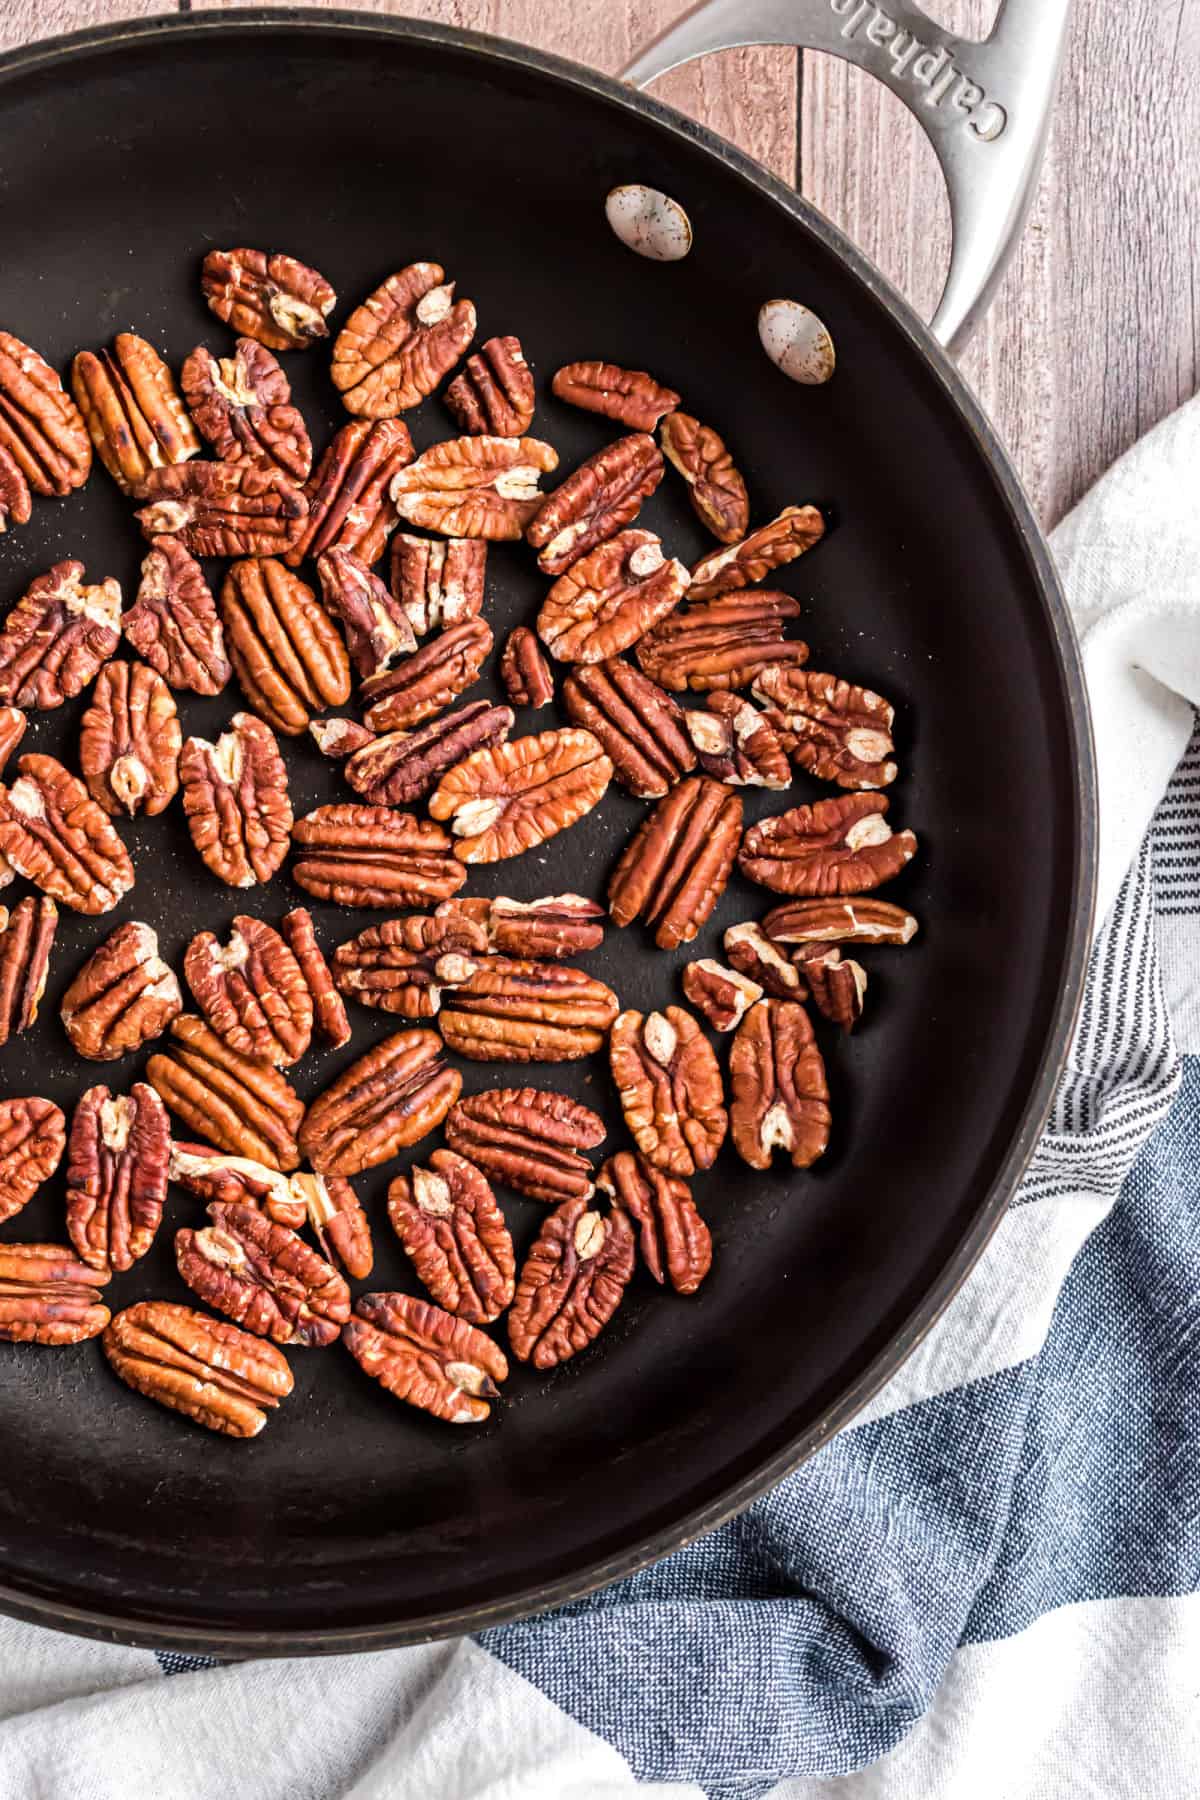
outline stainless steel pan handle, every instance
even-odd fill
[[[1033,195],[1044,150],[1071,0],[1006,0],[988,40],[969,43],[942,28],[908,0],[703,0],[631,62],[622,78],[642,88],[670,69],[713,51],[756,44],[790,45],[829,52],[858,64],[887,85],[918,119],[934,146],[949,192],[953,238],[949,274],[932,324],[933,333],[954,353],[963,347],[986,308],[1015,247]]]

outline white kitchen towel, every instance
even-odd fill
[[[1056,534],[1055,545],[1080,630],[1095,714],[1101,797],[1101,902],[1083,1012],[1051,1118],[1022,1189],[975,1272],[935,1330],[856,1424],[737,1521],[628,1581],[560,1612],[468,1640],[352,1659],[202,1667],[0,1621],[0,1800],[590,1800],[633,1793],[819,1800],[1195,1800],[1200,1786],[1200,1020],[1200,736],[1189,745],[1200,680],[1200,401],[1154,431],[1107,476]]]

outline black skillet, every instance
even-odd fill
[[[125,327],[144,332],[177,364],[197,342],[229,342],[198,296],[198,260],[213,245],[283,247],[325,271],[347,306],[408,260],[438,258],[478,306],[481,333],[519,332],[540,380],[536,425],[570,467],[612,435],[606,424],[545,397],[560,362],[594,355],[655,372],[734,446],[760,520],[792,501],[819,500],[836,523],[825,545],[782,576],[802,602],[814,660],[895,698],[903,769],[892,816],[919,833],[920,857],[887,894],[916,911],[924,929],[913,948],[873,955],[867,1020],[848,1042],[825,1037],[836,1119],[831,1152],[813,1174],[754,1176],[727,1152],[695,1191],[717,1239],[714,1274],[696,1299],[663,1294],[641,1273],[601,1344],[547,1378],[517,1369],[489,1426],[457,1431],[400,1406],[337,1349],[293,1353],[296,1394],[251,1446],[213,1438],[119,1386],[95,1343],[58,1351],[0,1346],[0,1608],[73,1631],[238,1655],[370,1648],[488,1624],[550,1605],[640,1566],[731,1515],[828,1439],[899,1364],[960,1284],[1003,1211],[1045,1115],[1079,997],[1091,896],[1093,776],[1079,664],[1045,547],[1009,467],[965,386],[923,327],[835,231],[761,169],[676,114],[583,70],[467,34],[376,17],[243,14],[121,26],[0,58],[0,321],[59,365]],[[103,922],[65,914],[39,1023],[0,1055],[0,1086],[69,1103],[93,1079],[128,1085],[144,1058],[93,1069],[73,1060],[57,1017],[60,995],[88,948],[124,917],[150,920],[175,966],[195,929],[222,926],[246,904],[200,865],[178,811],[124,829],[139,875],[133,895]],[[33,523],[0,539],[0,605],[8,608],[32,575],[68,553],[133,588],[142,548],[127,505],[99,467],[82,495],[37,506]],[[642,807],[614,789],[585,823],[532,856],[473,877],[474,893],[596,893]],[[630,254],[605,225],[605,193],[631,179],[662,188],[688,209],[696,240],[690,257],[669,267]],[[803,298],[832,328],[839,369],[826,387],[796,387],[760,351],[757,306],[774,294]],[[680,965],[637,930],[613,933],[588,964],[636,1007],[677,999]],[[155,1251],[108,1290],[114,1307],[142,1297],[188,1298],[173,1268],[171,1232],[197,1208],[175,1192]],[[498,635],[535,612],[542,585],[526,552],[493,552],[489,610]],[[318,443],[341,418],[322,351],[286,360]],[[360,1182],[376,1225],[376,1286],[415,1286],[381,1208],[392,1165]],[[643,515],[687,561],[707,546],[672,476]],[[624,1140],[602,1061],[531,1073],[601,1107],[615,1147]],[[304,740],[288,749],[296,812],[341,794],[338,773]],[[391,1024],[357,1009],[352,1049],[306,1059],[298,1085],[311,1095]],[[62,1238],[62,1176],[1,1232],[4,1240]],[[26,744],[75,761],[79,702],[37,717]],[[727,924],[762,912],[771,897],[736,879],[696,951],[712,955]],[[214,702],[183,701],[184,728],[213,735],[239,702],[234,690]],[[449,435],[437,398],[410,416],[419,445]],[[270,919],[305,897],[281,878],[250,905]],[[502,1196],[521,1247],[537,1229],[540,1207]],[[327,947],[372,920],[317,908]],[[470,1064],[468,1089],[495,1084],[505,1072]]]

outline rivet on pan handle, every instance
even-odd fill
[[[885,83],[918,119],[934,146],[949,190],[953,235],[950,269],[931,330],[952,353],[962,349],[989,303],[1018,240],[1036,186],[1066,32],[1071,0],[1005,0],[991,35],[985,42],[968,42],[943,29],[907,0],[703,0],[631,62],[622,78],[641,88],[676,66],[717,50],[759,44],[783,44],[826,51],[856,63]]]

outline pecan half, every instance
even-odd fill
[[[73,910],[94,916],[112,909],[133,886],[134,872],[129,855],[106,815],[89,795],[83,784],[51,756],[29,752],[18,760],[18,779],[0,790],[0,858],[46,893]]]
[[[903,908],[874,898],[835,898],[788,901],[768,913],[762,923],[763,932],[775,943],[805,945],[809,944],[846,943],[907,945],[917,933],[918,921]]]
[[[509,1367],[501,1349],[489,1338],[466,1321],[412,1296],[396,1293],[375,1293],[360,1297],[342,1339],[363,1370],[397,1398],[453,1424],[481,1423],[491,1415],[489,1402],[499,1396],[498,1382],[505,1380]]]
[[[254,710],[275,730],[294,737],[306,729],[312,713],[347,701],[352,686],[346,651],[335,626],[308,586],[278,560],[271,557],[236,561],[227,573],[221,592],[221,611],[229,653],[243,691]]]
[[[638,798],[658,799],[696,765],[696,754],[688,736],[684,711],[666,692],[630,664],[618,658],[573,668],[564,683],[563,696],[567,714],[575,723],[591,731],[613,762],[615,780]]]
[[[417,640],[406,615],[384,582],[350,551],[335,547],[323,553],[316,562],[325,606],[343,623],[350,655],[359,676],[372,677],[387,668],[399,655],[414,652]]]
[[[444,902],[437,915],[444,916],[453,909],[478,908],[490,948],[502,954],[521,957],[560,959],[582,954],[598,947],[603,942],[605,910],[596,903],[574,893],[523,902],[501,897],[489,900]]]
[[[552,702],[554,694],[553,677],[548,663],[532,630],[525,626],[517,626],[509,635],[500,662],[499,673],[507,694],[513,706],[538,710]]]
[[[784,634],[786,622],[801,615],[801,605],[785,593],[763,590],[748,596],[731,596],[692,605],[690,600],[639,641],[635,654],[644,672],[667,689],[703,691],[746,687],[772,665],[799,666],[807,660],[808,646],[800,640],[788,640]]]
[[[315,1169],[322,1173],[350,1175],[389,1160],[400,1149],[418,1142],[443,1121],[461,1091],[461,1076],[444,1062],[440,1038],[427,1028],[399,1032],[372,1047],[310,1103],[300,1134],[300,1144]]]
[[[509,1230],[486,1176],[468,1160],[448,1150],[435,1150],[427,1167],[415,1166],[392,1181],[388,1191],[388,1210],[390,1221],[421,1282],[443,1309],[477,1326],[493,1322],[512,1301],[515,1285],[515,1254]]]
[[[319,899],[353,907],[418,905],[451,897],[463,884],[467,873],[453,855],[447,834],[433,823],[384,807],[348,803],[322,806],[295,823],[293,839],[298,854],[291,873],[297,884]]]
[[[712,1165],[725,1138],[728,1126],[721,1076],[714,1051],[694,1018],[682,1008],[669,1005],[664,1011],[644,1015],[632,1009],[622,1013],[613,1025],[610,1041],[610,1063],[628,1128],[641,1152],[652,1166],[674,1175],[689,1176]]]
[[[812,775],[847,789],[879,789],[895,780],[898,770],[892,757],[894,708],[878,694],[825,673],[776,667],[765,669],[754,685],[754,694],[764,702],[789,755]]]
[[[85,962],[64,994],[61,1006],[62,1023],[77,1053],[88,1060],[114,1061],[162,1033],[182,1010],[182,995],[174,973],[159,955],[157,933],[147,924],[131,921],[119,925]]]
[[[867,985],[867,975],[861,965],[852,959],[843,960],[841,950],[835,946],[815,945],[810,947],[810,954],[800,956],[800,967],[813,1003],[821,1015],[848,1033],[861,1016]]]
[[[446,774],[428,804],[434,819],[451,821],[456,857],[463,863],[491,862],[518,855],[550,839],[585,816],[603,796],[612,774],[612,765],[591,733],[576,729],[562,729],[525,737],[476,752]]]
[[[410,731],[390,731],[378,736],[369,734],[363,746],[347,759],[343,771],[349,784],[371,804],[403,805],[422,797],[438,784],[444,774],[473,752],[505,741],[516,716],[509,707],[495,707],[485,701],[476,701]]]
[[[75,1344],[100,1335],[109,1322],[110,1311],[99,1299],[98,1291],[110,1278],[110,1272],[93,1269],[78,1261],[69,1247],[42,1243],[0,1244],[0,1340],[55,1345]]]
[[[663,419],[659,435],[663,454],[686,480],[693,509],[704,524],[725,545],[737,543],[749,531],[749,501],[745,482],[718,433],[692,416],[676,410]]]
[[[617,421],[636,431],[653,432],[661,418],[679,405],[679,394],[659,383],[645,371],[632,371],[604,361],[582,361],[566,365],[556,372],[551,385],[554,396],[567,403]]]
[[[609,912],[617,926],[624,928],[640,917],[655,928],[655,941],[661,949],[672,949],[693,940],[716,906],[732,871],[742,828],[742,799],[726,786],[702,775],[687,777],[655,807],[629,841],[608,883]]]
[[[724,935],[724,946],[727,957],[736,970],[754,982],[767,994],[785,1000],[803,1000],[807,991],[798,966],[779,950],[756,923],[749,921],[728,928]]]
[[[569,1199],[545,1219],[522,1268],[508,1321],[509,1341],[516,1358],[544,1371],[569,1359],[593,1341],[615,1313],[634,1269],[635,1243],[633,1230],[624,1212],[614,1207],[606,1216],[589,1208],[587,1199]]]
[[[791,784],[791,770],[786,753],[772,719],[736,693],[719,690],[710,694],[705,708],[687,712],[686,726],[702,767],[710,776],[736,785],[759,786],[781,791]]]
[[[24,737],[28,724],[26,714],[20,709],[14,706],[0,706],[0,776],[5,768],[12,755]]]
[[[268,1414],[292,1391],[293,1377],[282,1351],[231,1324],[213,1319],[186,1306],[160,1301],[136,1302],[115,1317],[103,1333],[102,1346],[113,1371],[127,1386],[210,1430],[239,1439],[254,1438],[267,1423]]]
[[[232,1052],[197,1016],[184,1015],[174,1020],[166,1049],[150,1057],[145,1076],[171,1110],[193,1130],[223,1151],[287,1171],[296,1169],[300,1160],[296,1137],[306,1109],[286,1080],[275,1070]]]
[[[334,978],[340,991],[368,1006],[415,1020],[434,1017],[439,1012],[443,990],[471,978],[489,952],[485,927],[454,909],[453,901],[433,915],[412,915],[370,927],[338,947],[334,954]]]
[[[479,616],[483,604],[488,544],[480,538],[454,538],[436,541],[399,532],[392,541],[391,588],[418,637],[432,630],[457,625]]]
[[[99,1270],[126,1271],[150,1249],[162,1218],[167,1189],[170,1130],[166,1109],[154,1089],[139,1081],[128,1094],[114,1097],[106,1086],[90,1087],[75,1108],[68,1144],[66,1214],[68,1234],[82,1261]]]
[[[72,367],[72,392],[97,455],[124,494],[128,494],[154,470],[181,464],[199,453],[201,446],[167,363],[149,342],[132,332],[118,333],[111,350],[78,352]]]
[[[407,427],[397,419],[351,422],[336,434],[304,488],[309,516],[286,560],[295,567],[307,556],[316,557],[335,547],[351,552],[369,567],[379,559],[399,518],[387,492],[393,479],[413,458],[413,445]]]
[[[664,558],[660,540],[651,532],[630,528],[575,562],[550,588],[537,619],[538,634],[554,656],[563,661],[593,663],[609,659],[636,642],[673,612],[687,589],[687,571],[677,559]]]
[[[7,531],[10,524],[17,525],[28,523],[32,512],[32,498],[29,485],[20,466],[7,448],[0,441],[0,535]]]
[[[34,494],[63,496],[85,484],[92,466],[92,450],[84,422],[53,368],[32,348],[7,332],[0,331],[0,447],[7,452]]]
[[[452,993],[440,1012],[440,1031],[450,1051],[473,1060],[528,1063],[576,1060],[601,1050],[620,1005],[615,994],[603,983],[583,971],[560,963],[491,957],[461,981],[451,983]]]
[[[121,590],[115,578],[93,585],[84,584],[84,564],[66,559],[35,579],[6,617],[0,635],[0,699],[23,708],[52,709],[81,693],[119,644]]]
[[[470,1161],[491,1179],[532,1198],[555,1205],[566,1199],[588,1200],[594,1190],[592,1166],[584,1153],[604,1143],[605,1125],[595,1112],[559,1093],[525,1087],[493,1089],[462,1098],[446,1117],[445,1134],[450,1148]]]
[[[27,1030],[35,1021],[48,976],[49,960],[57,928],[58,910],[54,900],[48,897],[26,896],[12,911],[0,905],[0,1046]]]
[[[535,385],[518,337],[496,336],[484,342],[479,351],[467,359],[462,370],[445,390],[445,404],[464,433],[519,437],[528,429],[535,411]]]
[[[145,813],[149,818],[163,811],[178,790],[178,765],[182,736],[176,705],[163,677],[143,663],[112,662],[102,669],[80,727],[80,768],[91,796],[110,815]]]
[[[685,998],[701,1013],[712,1028],[721,1033],[727,1033],[738,1025],[748,1008],[763,997],[763,988],[754,980],[711,959],[701,959],[688,964],[683,971],[682,985]]]
[[[213,597],[198,563],[177,539],[166,536],[157,538],[141,565],[141,579],[134,605],[121,615],[120,625],[129,643],[171,686],[211,697],[224,689],[230,674],[222,628]]]
[[[687,1182],[653,1167],[638,1153],[620,1152],[603,1163],[597,1178],[597,1188],[611,1196],[616,1208],[622,1210],[638,1225],[641,1257],[652,1276],[661,1286],[668,1278],[675,1292],[686,1295],[696,1292],[710,1269],[712,1260],[711,1233],[696,1207]]]
[[[325,320],[337,300],[334,289],[316,270],[289,256],[247,248],[209,251],[202,265],[201,284],[204,297],[215,315],[237,332],[250,337],[276,351],[303,349],[329,335]]]
[[[757,584],[775,569],[789,563],[813,548],[825,534],[825,520],[816,506],[787,507],[773,520],[732,544],[703,558],[692,570],[691,597],[696,600],[707,600]]]
[[[273,1222],[253,1206],[217,1202],[208,1207],[212,1224],[200,1230],[184,1228],[175,1233],[176,1260],[181,1277],[204,1301],[250,1331],[282,1345],[325,1346],[335,1341],[350,1312],[350,1293],[344,1278],[290,1228]]]
[[[312,719],[307,730],[321,754],[332,759],[343,759],[374,741],[375,734],[351,718]]]
[[[210,1028],[229,1048],[255,1061],[285,1067],[297,1061],[310,1046],[313,1020],[312,999],[299,964],[281,936],[266,922],[239,914],[234,918],[227,945],[223,947],[215,935],[207,931],[195,934],[183,959],[185,979]]]
[[[547,443],[531,438],[509,438],[491,436],[463,437],[434,445],[393,479],[389,491],[401,519],[449,537],[515,541],[521,537],[543,501],[538,486],[540,475],[557,467],[558,455]]]
[[[418,405],[436,387],[461,356],[475,334],[476,312],[470,300],[454,300],[454,282],[445,283],[444,270],[437,263],[417,262],[393,274],[350,315],[334,344],[331,375],[349,413],[375,419],[389,417]]]
[[[345,1007],[335,985],[332,972],[316,940],[311,914],[304,908],[296,908],[285,915],[281,922],[282,935],[300,968],[312,1002],[315,1029],[332,1048],[340,1048],[351,1039],[351,1028]]]
[[[787,1151],[795,1168],[808,1168],[827,1148],[831,1118],[824,1066],[805,1007],[794,1002],[764,999],[750,1009],[734,1038],[729,1061],[733,1096],[730,1115],[733,1143],[742,1159],[757,1170],[769,1169],[775,1149]]]
[[[897,875],[916,853],[917,839],[909,829],[895,834],[886,820],[887,798],[879,794],[863,793],[824,800],[768,818],[747,830],[738,860],[744,875],[782,894],[821,896],[853,894],[868,891]]]
[[[323,1256],[331,1265],[354,1279],[367,1279],[373,1270],[373,1245],[369,1221],[350,1183],[342,1175],[299,1173],[290,1178],[291,1191],[303,1199],[307,1220],[316,1237]]]
[[[66,1140],[65,1119],[61,1109],[43,1097],[0,1099],[0,1223],[4,1223],[23,1209],[40,1187],[54,1172],[61,1158]]]
[[[475,683],[494,643],[492,630],[482,619],[472,619],[446,629],[386,671],[363,682],[361,693],[366,706],[365,723],[377,734],[411,728],[434,716]]]
[[[304,483],[312,467],[312,445],[303,417],[291,401],[291,384],[272,352],[251,337],[239,337],[233,358],[217,358],[204,346],[197,347],[186,359],[181,370],[181,385],[194,425],[222,461],[246,460],[264,467],[279,467],[293,482]]]
[[[148,540],[167,535],[176,536],[193,555],[233,557],[283,555],[297,542],[307,516],[307,501],[302,490],[276,468],[263,468],[246,461],[235,463],[197,461],[155,470],[134,486],[133,497],[147,503],[134,515]]]
[[[271,728],[252,714],[239,712],[232,717],[230,728],[214,743],[196,736],[186,739],[180,757],[180,778],[184,808],[193,842],[209,870],[229,886],[246,887],[271,880],[286,856],[293,817],[287,784],[287,770]]]
[[[664,459],[651,435],[637,432],[612,442],[579,466],[559,487],[547,496],[526,530],[526,540],[538,550],[538,564],[545,574],[559,575],[599,544],[615,536],[637,516],[644,500],[656,491],[664,472]]]

